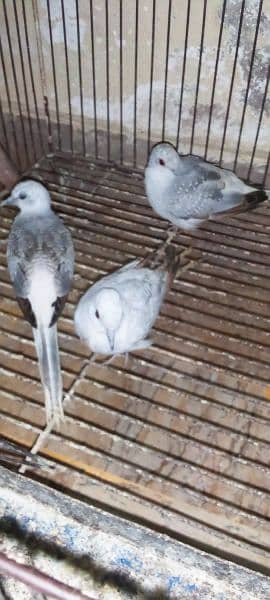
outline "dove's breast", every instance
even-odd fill
[[[154,167],[147,167],[145,170],[145,186],[148,199],[150,204],[155,211],[162,216],[167,219],[166,214],[168,195],[169,194],[174,181],[174,174],[170,170],[163,167],[156,166]]]

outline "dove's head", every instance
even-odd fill
[[[170,172],[176,173],[179,169],[181,164],[181,160],[178,153],[175,149],[171,144],[166,142],[159,143],[153,147],[149,157],[148,163],[148,167],[158,167],[161,173],[162,169],[172,171]]]
[[[120,326],[123,315],[122,303],[120,294],[114,289],[108,287],[100,290],[97,295],[95,301],[93,308],[93,316],[99,329],[102,328],[107,337],[111,352],[114,352],[115,337],[116,333]]]
[[[2,206],[18,207],[23,213],[36,214],[42,214],[48,212],[50,209],[50,205],[51,201],[49,192],[42,184],[34,180],[24,180],[16,185],[7,199],[2,202]]]

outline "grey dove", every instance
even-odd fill
[[[155,212],[173,224],[175,232],[178,228],[189,231],[195,229],[206,220],[220,216],[232,216],[253,209],[268,198],[267,194],[263,191],[247,185],[232,172],[209,163],[198,157],[187,155],[180,156],[172,145],[164,142],[154,146],[150,154],[147,166],[145,170],[145,187],[149,202]]]
[[[48,190],[39,182],[32,180],[27,180],[17,184],[13,189],[10,196],[2,202],[2,206],[17,207],[20,211],[14,221],[9,235],[7,249],[7,259],[10,276],[19,305],[26,319],[32,325],[34,338],[39,364],[40,375],[44,390],[47,422],[53,420],[57,423],[63,416],[62,397],[63,393],[57,334],[57,320],[64,306],[72,283],[74,266],[74,251],[71,235],[62,222],[50,207],[51,201]]]
[[[81,298],[76,309],[74,318],[76,333],[88,346],[95,353],[110,355],[125,353],[146,348],[152,344],[149,333],[159,313],[161,305],[168,289],[180,267],[181,254],[176,256],[173,247],[163,245],[160,249],[153,252],[145,258],[132,261],[125,266],[106,276],[91,286]],[[182,269],[186,269],[191,263],[187,263]]]

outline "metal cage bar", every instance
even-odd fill
[[[248,179],[251,175],[260,183],[262,169],[267,168],[268,152],[266,138],[268,95],[269,91],[266,73],[266,22],[269,17],[265,0],[256,0],[251,11],[247,0],[232,5],[228,0],[200,1],[201,29],[194,38],[196,11],[195,0],[188,0],[180,4],[173,0],[147,0],[145,4],[138,0],[134,5],[134,17],[131,21],[127,4],[122,0],[105,0],[98,5],[92,0],[75,0],[70,3],[60,0],[59,5],[46,0],[45,7],[39,0],[35,0],[33,18],[40,21],[35,31],[25,3],[18,4],[16,0],[9,4],[3,0],[0,32],[7,40],[5,49],[1,41],[0,57],[2,69],[1,100],[1,123],[4,146],[21,170],[30,165],[49,147],[50,151],[66,150],[73,155],[88,155],[109,161],[113,158],[122,165],[132,163],[134,167],[142,166],[153,142],[166,138],[178,147],[186,146],[191,151],[224,166],[229,152],[231,165],[238,173],[245,166]],[[35,43],[49,60],[40,66],[31,47],[32,35],[36,36]],[[208,21],[215,16],[217,46],[210,46]],[[222,80],[225,67],[228,93],[221,122]],[[42,101],[37,76],[38,68],[46,83]],[[253,26],[248,34],[251,51],[247,47],[247,26],[245,22],[252,12]],[[252,119],[257,120],[257,127],[247,134],[247,124]],[[256,92],[258,97],[257,115],[250,101]],[[212,78],[211,89],[206,89],[206,70]],[[11,67],[12,80],[8,81],[7,64]],[[131,59],[130,70],[125,59],[126,51]],[[150,38],[146,40],[145,30],[150,31]],[[43,120],[47,116],[50,131]],[[104,52],[100,50],[101,39],[104,45]],[[90,51],[85,51],[88,39]],[[118,25],[115,31],[115,17]]]

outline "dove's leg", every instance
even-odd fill
[[[93,353],[89,361],[89,364],[100,365],[105,365],[110,364],[110,363],[113,359],[115,355],[113,355],[108,358],[104,360],[97,360],[98,353]]]
[[[117,354],[114,354],[112,355],[108,358],[103,361],[99,362],[99,364],[103,365],[107,365],[112,363],[113,360]]]
[[[97,359],[96,361],[97,355],[96,353],[92,353],[92,355],[89,360],[89,364],[98,364],[98,363]]]

